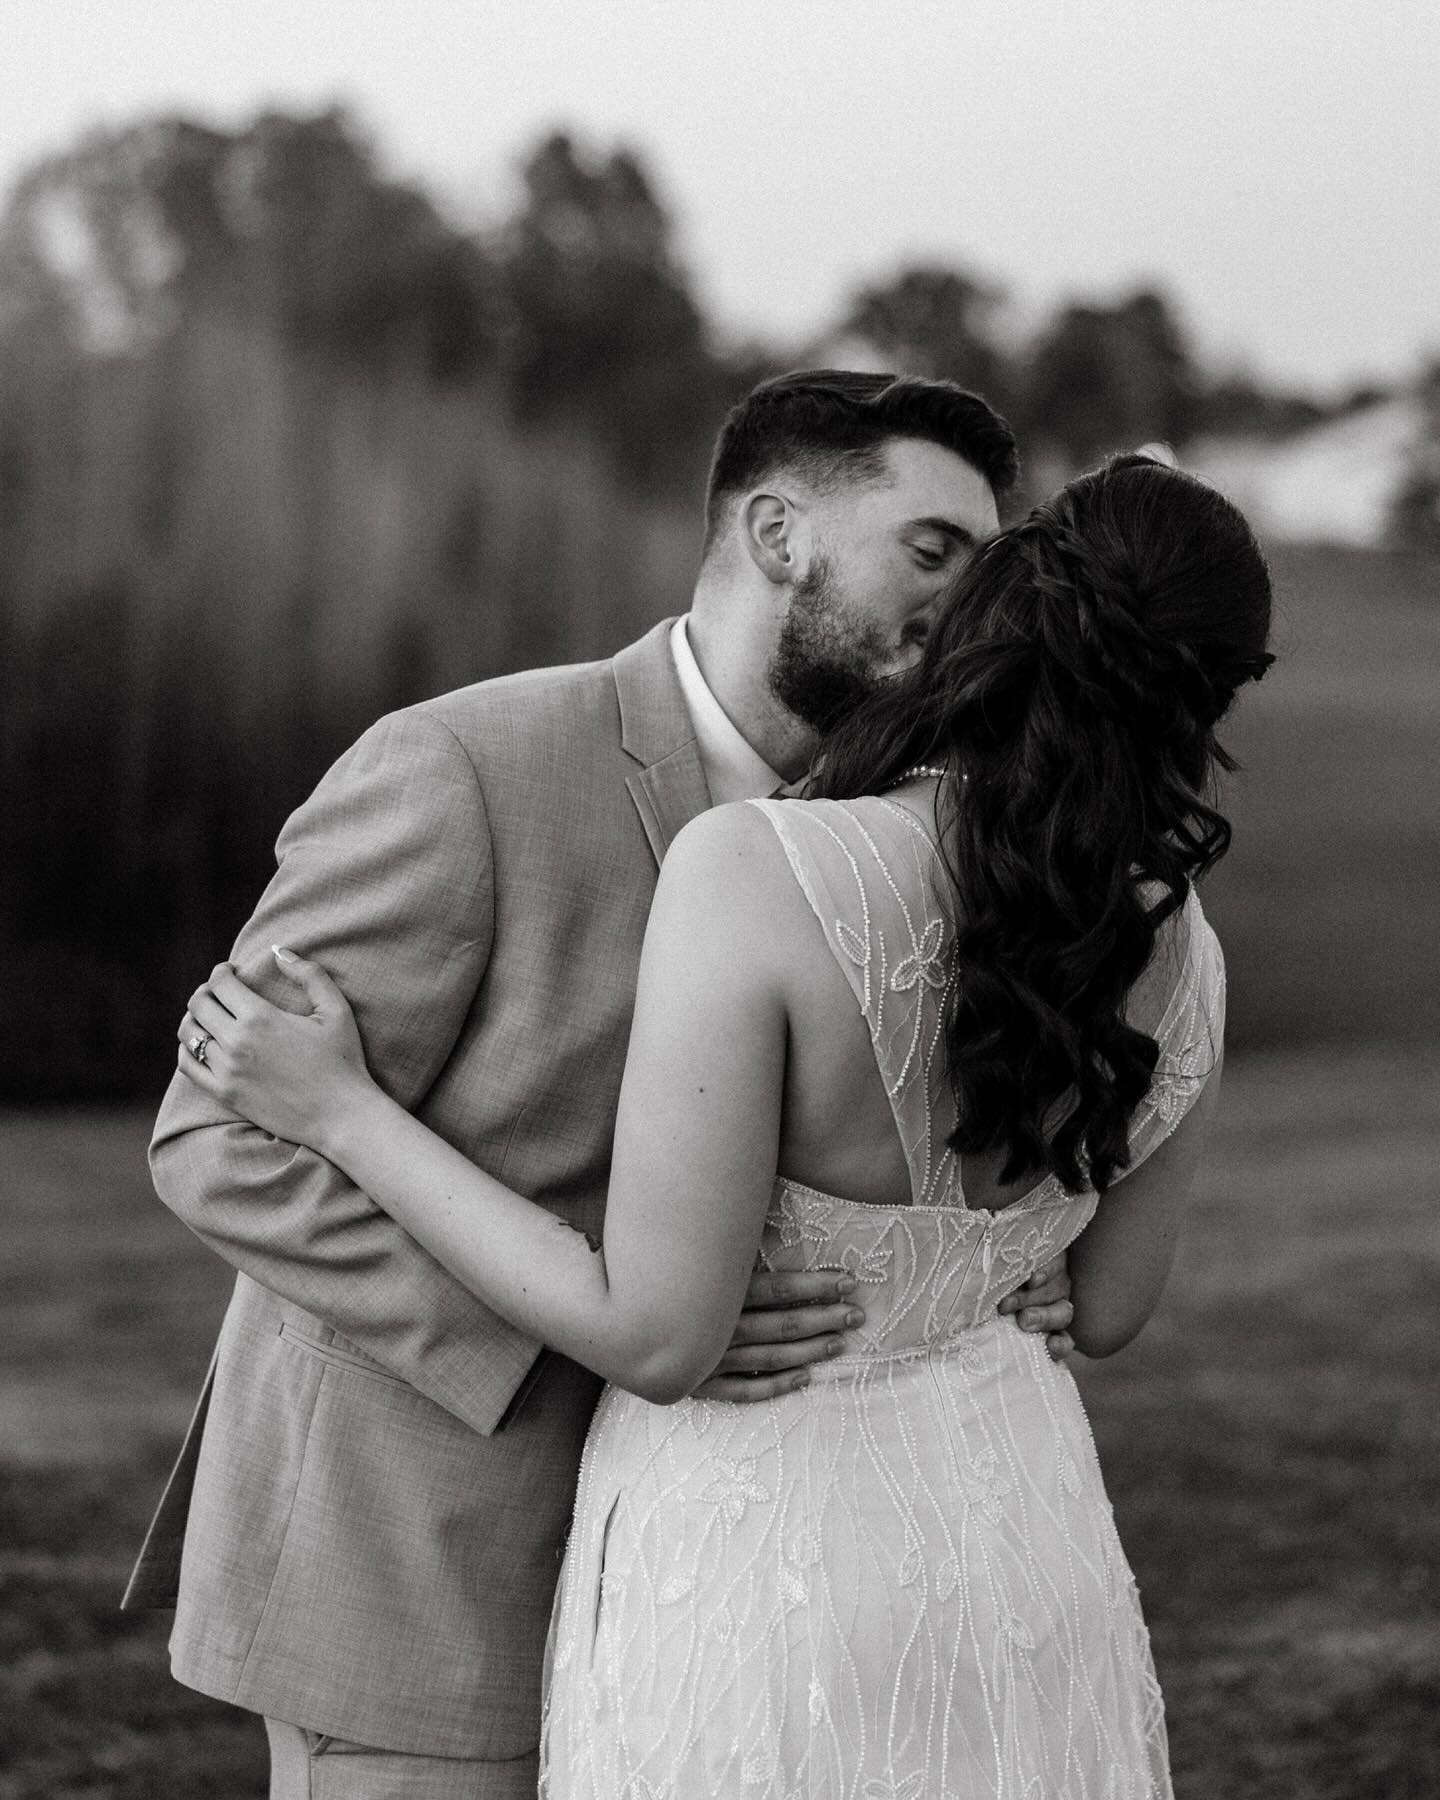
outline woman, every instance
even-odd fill
[[[554,1800],[708,1794],[1083,1797],[1169,1794],[1163,1716],[1142,1619],[1073,1381],[995,1312],[1000,1297],[1070,1245],[1077,1346],[1095,1356],[1129,1342],[1157,1304],[1216,1094],[1224,1014],[1223,963],[1192,886],[1227,848],[1229,828],[1205,797],[1222,752],[1213,731],[1241,683],[1266,669],[1270,587],[1261,552],[1236,509],[1195,479],[1135,456],[1082,478],[982,550],[964,572],[916,670],[866,704],[828,743],[814,799],[723,807],[688,826],[667,857],[646,937],[602,1242],[591,1242],[483,1174],[388,1100],[369,1078],[349,1007],[321,970],[276,949],[313,1004],[308,1016],[281,1013],[223,969],[195,997],[179,1035],[211,1034],[206,1066],[181,1053],[186,1075],[267,1130],[327,1155],[497,1312],[610,1380],[591,1430],[554,1617],[542,1788]],[[866,1327],[808,1386],[763,1406],[731,1409],[685,1400],[727,1343],[756,1254],[770,1267],[845,1267],[865,1286]]]

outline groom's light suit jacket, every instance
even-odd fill
[[[505,1759],[535,1747],[544,1632],[598,1379],[518,1333],[484,1307],[327,1162],[238,1121],[177,1075],[160,1112],[150,1160],[161,1199],[240,1272],[197,1412],[132,1578],[126,1605],[177,1605],[171,1660],[178,1680],[246,1708],[358,1742],[423,1753]],[[579,1226],[599,1228],[642,938],[661,856],[678,829],[710,804],[700,757],[667,642],[668,621],[611,661],[521,674],[452,693],[383,719],[341,758],[280,834],[277,873],[235,949],[238,970],[281,1003],[297,1004],[269,957],[277,941],[321,961],[355,1004],[373,1070],[389,1091],[485,1169]]]

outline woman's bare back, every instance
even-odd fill
[[[780,1152],[780,1174],[818,1190],[875,1205],[903,1205],[911,1195],[910,1171],[867,1025],[852,990],[798,884],[788,879],[774,907],[774,929],[789,976],[786,997],[790,1020]],[[1160,938],[1155,957],[1131,996],[1130,1018],[1144,1030],[1157,1027],[1184,964],[1186,931],[1183,912]],[[977,1210],[1001,1210],[1034,1188],[1034,1175],[1002,1184],[1003,1151],[960,1158],[959,1185],[966,1205]],[[934,846],[934,781],[913,782],[883,798],[884,817],[908,837],[915,828]],[[924,1053],[943,1058],[943,1045],[935,1044]],[[943,972],[916,969],[917,980]]]

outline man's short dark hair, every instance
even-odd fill
[[[885,473],[884,446],[890,439],[907,438],[933,442],[974,466],[999,498],[1016,482],[1019,465],[1015,438],[1006,421],[980,397],[948,381],[830,369],[792,371],[758,385],[731,410],[719,434],[706,492],[706,549],[723,527],[728,502],[782,469],[795,472],[811,486],[829,492],[845,480],[877,479]]]

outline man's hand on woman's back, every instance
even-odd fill
[[[1000,1302],[998,1312],[1016,1316],[1020,1329],[1032,1333],[1044,1333],[1052,1360],[1063,1363],[1076,1347],[1068,1329],[1074,1318],[1074,1308],[1070,1298],[1072,1287],[1066,1254],[1062,1254],[1040,1268],[1019,1288]]]
[[[693,1393],[695,1398],[741,1402],[766,1400],[807,1385],[809,1366],[843,1353],[846,1333],[864,1322],[864,1310],[854,1300],[855,1278],[835,1270],[784,1272],[758,1272],[752,1277],[741,1316],[727,1351],[710,1377]]]
[[[864,1323],[864,1309],[855,1299],[855,1279],[835,1270],[756,1273],[730,1345],[713,1374],[693,1393],[697,1399],[746,1402],[767,1400],[808,1385],[810,1366],[844,1353],[847,1333]],[[1051,1359],[1062,1363],[1075,1349],[1068,1328],[1074,1316],[1067,1262],[1063,1252],[999,1304],[999,1313],[1016,1316],[1020,1330],[1045,1336]]]

